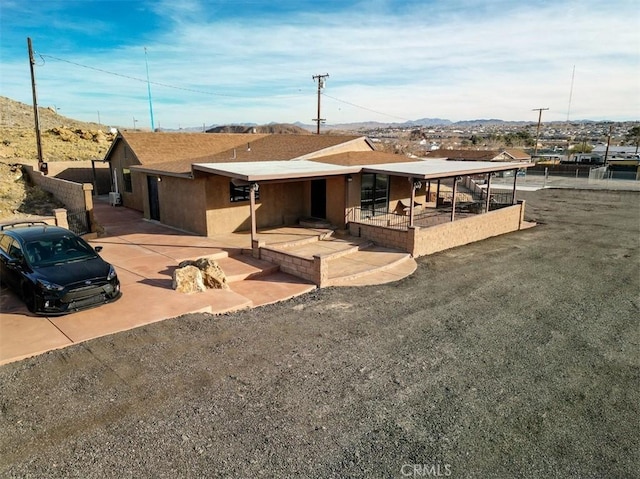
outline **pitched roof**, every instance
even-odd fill
[[[516,160],[530,160],[531,156],[524,151],[519,149],[515,149],[513,148],[511,149],[505,149],[504,148],[503,153]]]
[[[269,135],[265,134],[235,134],[231,133],[223,134],[188,133],[135,132],[123,131],[118,136],[126,142],[135,155],[141,165],[159,164],[196,158],[217,153],[245,145]]]
[[[340,146],[352,141],[362,140],[363,136],[331,135],[308,135],[286,134],[270,134],[258,139],[244,143],[239,147],[234,147],[221,151],[213,152],[205,156],[197,158],[197,162],[230,162],[277,161],[299,159],[307,159],[319,156],[325,152],[329,153],[333,147]]]
[[[331,164],[344,166],[367,165],[398,163],[403,163],[415,161],[425,161],[418,159],[410,158],[404,155],[389,153],[374,151],[353,151],[347,152],[313,158],[317,161]]]
[[[132,167],[139,171],[185,175],[190,174],[194,163],[213,163],[277,161],[300,159],[309,159],[329,153],[336,148],[343,148],[346,143],[353,142],[365,143],[363,136],[329,135],[237,134],[128,133],[122,136],[142,165]]]
[[[458,160],[463,161],[467,160],[478,161],[490,161],[500,154],[500,152],[495,150],[462,150],[464,149],[457,150],[440,149],[436,150],[432,150],[427,153],[427,157],[438,158],[446,158],[450,160]]]

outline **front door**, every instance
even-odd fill
[[[150,219],[160,221],[160,211],[158,191],[158,177],[152,176],[147,176],[148,189],[149,203],[149,211]]]
[[[326,219],[326,179],[321,179],[319,180],[311,180],[311,216],[316,218]]]

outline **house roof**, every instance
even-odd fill
[[[374,151],[359,151],[355,152],[344,152],[336,154],[318,157],[316,160],[326,163],[345,166],[362,165],[368,165],[394,163],[402,163],[423,160],[410,158],[404,155],[389,153]]]
[[[250,182],[308,178],[357,173],[362,169],[358,166],[349,167],[308,160],[277,160],[275,161],[213,163],[199,163],[193,165],[194,170],[215,174]]]
[[[484,173],[518,168],[522,165],[508,162],[478,161],[483,158],[493,159],[498,152],[485,150],[435,150],[447,154],[447,158],[452,158],[451,152],[466,152],[467,160],[475,157],[476,161],[452,161],[445,158],[423,160],[395,154],[374,151],[372,145],[363,136],[319,135],[209,134],[122,132],[119,137],[128,144],[141,164],[130,166],[135,170],[149,173],[191,177],[194,171],[217,174],[245,181],[271,181],[369,172],[411,177],[418,179],[442,178],[460,175]],[[343,151],[350,146],[359,151]],[[438,155],[431,152],[432,157]]]
[[[121,139],[127,143],[141,165],[164,164],[173,161],[187,160],[225,151],[250,143],[269,135],[265,134],[235,134],[231,133],[225,134],[187,133],[136,132],[120,131],[113,145]],[[106,155],[107,159],[112,149]]]
[[[458,150],[438,149],[429,151],[426,155],[430,158],[446,158],[452,160],[466,161],[470,160],[475,161],[490,161],[500,154],[500,152],[496,150],[466,150],[462,149]]]
[[[489,173],[498,171],[511,170],[532,166],[532,164],[523,164],[511,162],[502,162],[480,161],[471,162],[467,161],[455,161],[440,159],[412,162],[362,166],[362,172],[386,174],[396,176],[403,176],[426,180],[433,179]]]
[[[531,160],[531,156],[524,151],[520,149],[516,149],[513,148],[509,149],[504,149],[502,152],[515,160],[527,160],[527,161]]]
[[[386,174],[396,176],[403,176],[418,179],[430,179],[447,178],[455,176],[480,174],[506,170],[513,170],[533,165],[529,164],[522,165],[512,162],[481,162],[453,161],[441,159],[433,160],[414,160],[406,158],[401,162],[344,165],[324,162],[324,157],[314,161],[306,160],[284,161],[254,162],[200,163],[192,165],[194,170],[215,174],[250,182],[274,181],[337,175],[355,174],[360,172]],[[392,155],[401,158],[401,155]]]
[[[119,135],[129,146],[140,163],[131,168],[140,171],[159,174],[190,175],[194,163],[222,163],[276,161],[306,159],[329,154],[351,142],[373,149],[372,145],[363,136],[329,135],[304,135],[244,134],[160,133],[124,132]]]

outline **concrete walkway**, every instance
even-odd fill
[[[139,212],[121,207],[113,207],[98,199],[94,206],[95,217],[104,230],[99,238],[89,241],[94,246],[102,246],[101,256],[116,267],[123,292],[122,298],[114,303],[60,317],[43,317],[30,314],[20,299],[7,289],[0,289],[0,365],[84,341],[190,313],[202,312],[219,314],[281,301],[313,290],[316,286],[299,278],[280,272],[277,266],[242,253],[248,251],[250,240],[249,234],[237,233],[210,238],[189,234],[143,219]],[[405,254],[378,250],[370,244],[369,249],[348,251],[332,268],[333,284],[355,285],[376,284],[397,280],[413,272],[416,266],[414,260],[406,261]],[[230,290],[213,290],[187,295],[174,291],[171,284],[173,271],[181,261],[205,256],[216,258],[230,284]],[[304,242],[315,235],[323,236],[327,232],[290,227],[259,231],[259,238],[270,244],[294,244],[298,241]],[[316,247],[334,247],[339,243],[316,241]]]

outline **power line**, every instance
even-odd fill
[[[140,82],[179,90],[209,95],[230,97],[237,98],[243,98],[242,96],[226,94],[217,93],[194,89],[192,89],[154,81],[149,82],[147,79],[139,78],[110,71],[103,69],[82,64],[45,54],[37,54],[43,59],[48,58],[92,70],[107,74]]]
[[[43,61],[47,58],[91,70],[110,75],[139,82],[178,90],[207,95],[234,98],[248,99],[246,96],[219,93],[183,87],[155,81],[114,72],[104,69],[87,65],[64,59],[51,55],[38,53],[38,55]],[[346,104],[356,108],[392,118],[398,119],[404,121],[412,121],[412,120],[383,112],[331,96],[321,91],[321,95],[334,100],[338,102]],[[319,75],[313,78],[320,77],[321,76]]]
[[[389,114],[375,110],[350,102],[328,95],[325,92],[321,94],[326,97],[345,104],[364,110],[385,116],[398,119],[405,121],[412,121],[412,120],[394,115]]]

